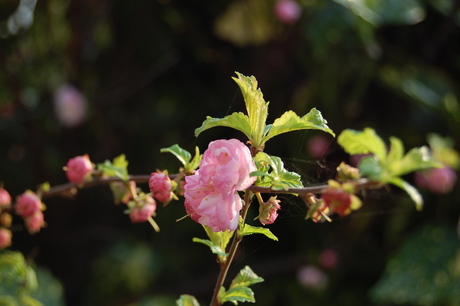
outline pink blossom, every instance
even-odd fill
[[[29,190],[27,190],[27,191],[20,195],[17,199],[15,207],[16,212],[22,217],[25,218],[32,215],[38,211],[40,211],[42,205],[41,201],[35,193]]]
[[[93,166],[87,154],[81,156],[77,156],[69,160],[65,168],[67,178],[70,182],[78,184],[83,182],[87,178],[89,177],[93,169]]]
[[[41,228],[45,227],[44,214],[40,211],[36,211],[35,213],[31,215],[24,219],[25,225],[30,234],[34,234],[40,231]]]
[[[276,196],[272,197],[270,197],[270,199],[266,202],[260,204],[259,209],[259,221],[263,224],[265,225],[274,223],[278,215],[277,211],[282,207],[278,204],[282,201],[276,199]]]
[[[87,102],[85,98],[78,89],[73,86],[69,85],[63,85],[55,92],[54,99],[54,104],[56,115],[59,121],[63,126],[68,127],[72,127],[77,126],[82,123],[86,116]]]
[[[308,265],[304,265],[306,266],[301,267],[297,275],[299,283],[303,286],[307,288],[314,289],[323,289],[327,286],[328,278],[327,274],[320,269],[314,266]]]
[[[319,257],[319,261],[322,267],[326,269],[333,269],[337,266],[338,262],[338,256],[336,251],[332,249],[326,249],[321,252]]]
[[[323,136],[317,135],[310,139],[307,144],[307,149],[309,153],[310,154],[315,158],[320,158],[327,154],[329,149],[330,143],[330,142],[327,138]]]
[[[322,196],[322,198],[326,206],[330,208],[332,212],[337,214],[342,217],[349,214],[351,211],[350,207],[352,202],[351,195],[346,191],[342,189],[338,188],[333,188],[329,187]]]
[[[149,187],[153,197],[160,202],[167,203],[171,201],[173,197],[172,186],[171,181],[169,177],[166,173],[160,172],[155,172],[151,174],[149,181]]]
[[[9,229],[5,228],[0,228],[0,250],[8,247],[11,246],[12,240],[12,233]]]
[[[250,173],[257,170],[252,158],[248,147],[240,141],[235,139],[228,140],[217,140],[210,143],[207,150],[205,151],[198,171],[193,175],[185,178],[186,183],[184,187],[185,205],[186,210],[193,220],[209,227],[216,232],[236,229],[238,225],[239,213],[242,207],[242,200],[236,191],[244,190],[253,184],[256,178],[248,176]]]
[[[415,174],[415,184],[420,188],[425,188],[436,194],[446,194],[450,192],[453,188],[455,184],[457,179],[457,175],[455,171],[451,168],[447,166],[443,168],[434,168],[417,172]]]
[[[8,207],[11,203],[11,197],[7,190],[3,189],[5,188],[0,188],[0,209]]]
[[[147,198],[147,195],[140,205],[137,206],[132,209],[129,215],[131,222],[136,223],[144,222],[146,221],[151,217],[152,217],[156,209],[156,203],[154,199],[149,196]]]
[[[275,14],[275,16],[282,22],[288,24],[294,23],[300,17],[301,11],[300,5],[295,1],[293,0],[278,0],[275,4],[274,10]]]

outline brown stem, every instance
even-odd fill
[[[217,306],[221,305],[219,298],[219,292],[221,287],[222,287],[227,275],[229,269],[240,242],[242,241],[242,236],[238,235],[241,228],[238,228],[233,238],[231,246],[225,262],[220,265],[220,271],[214,290],[213,296],[211,302],[210,306]],[[252,192],[246,191],[244,197],[244,205],[241,214],[243,221],[242,226],[244,225],[244,221],[248,211],[251,201]]]

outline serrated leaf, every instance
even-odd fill
[[[253,290],[247,287],[236,287],[231,289],[230,289],[223,294],[220,298],[221,303],[230,302],[234,304],[234,305],[238,305],[238,302],[250,302],[254,303],[255,302]]]
[[[284,167],[284,163],[282,162],[281,158],[274,156],[269,156],[269,162],[271,169],[270,176],[272,180],[271,183],[271,188],[275,190],[286,190],[289,188],[302,188],[303,186],[300,175],[294,172],[287,171]]]
[[[264,279],[255,274],[249,266],[245,266],[238,274],[233,280],[230,286],[230,289],[237,287],[246,287],[254,284],[259,283],[264,281]]]
[[[391,178],[388,182],[404,190],[411,198],[415,203],[417,211],[421,211],[423,208],[423,199],[421,195],[416,188],[408,183],[402,179],[398,177],[393,177],[395,178]]]
[[[366,156],[361,159],[358,165],[359,173],[360,171],[361,175],[366,177],[373,181],[381,181],[382,173],[383,170],[381,164],[378,159],[374,156]]]
[[[302,117],[299,117],[296,113],[292,111],[288,111],[284,113],[281,117],[277,118],[272,125],[267,126],[268,133],[264,136],[263,141],[264,142],[275,136],[288,132],[299,130],[310,129],[321,130],[335,136],[333,132],[327,125],[327,121],[323,118],[321,114],[317,109],[313,108],[310,112]]]
[[[377,156],[381,161],[385,160],[387,150],[385,144],[381,138],[377,135],[373,129],[369,128],[365,128],[364,131],[358,131],[349,129],[345,130],[339,135],[337,139],[338,143],[342,146],[347,153],[352,155],[359,154],[366,154],[371,153]]]
[[[176,300],[176,305],[179,306],[200,306],[200,305],[194,296],[186,294],[182,294],[178,300]]]
[[[278,239],[268,228],[260,227],[255,227],[248,224],[244,224],[243,230],[239,233],[239,236],[243,237],[243,236],[255,234],[262,234],[271,239],[275,241],[278,241]]]
[[[225,253],[224,250],[223,251],[220,245],[218,245],[214,244],[211,240],[196,238],[196,237],[192,239],[193,241],[194,242],[201,243],[208,246],[210,249],[212,253],[222,256],[227,256],[228,254],[229,253]]]
[[[237,113],[235,112],[223,118],[215,118],[209,117],[203,122],[201,127],[195,129],[195,135],[196,137],[204,131],[214,127],[220,126],[233,128],[242,132],[251,140],[251,127],[248,116],[240,112]]]

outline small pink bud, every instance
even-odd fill
[[[278,215],[277,210],[278,210],[282,207],[278,204],[282,201],[276,199],[276,196],[272,197],[270,197],[270,199],[266,202],[260,204],[259,209],[259,221],[263,224],[265,225],[274,223]]]
[[[148,221],[149,218],[152,217],[156,209],[156,203],[154,199],[150,197],[145,197],[145,201],[138,206],[134,207],[131,211],[129,215],[132,223],[138,223]]]
[[[46,224],[44,220],[44,214],[40,211],[38,211],[24,219],[25,225],[30,234],[34,234],[40,231],[41,228],[45,227]]]
[[[22,217],[25,218],[32,215],[41,209],[41,205],[42,205],[41,201],[35,193],[29,190],[27,190],[27,191],[20,195],[17,199],[15,207],[16,212]]]
[[[287,24],[291,24],[298,20],[300,16],[301,12],[301,10],[300,6],[296,1],[292,0],[280,0],[275,3],[274,11],[276,17],[282,22]]]
[[[87,104],[85,97],[74,87],[70,85],[63,85],[55,92],[54,101],[54,105],[57,118],[61,124],[66,127],[72,127],[77,126],[83,122],[85,118],[86,114]]]
[[[172,187],[171,181],[169,177],[166,173],[160,172],[153,172],[149,180],[149,187],[153,197],[160,202],[167,203],[171,201],[173,197],[173,192],[171,191]]]
[[[12,242],[12,233],[9,229],[5,228],[0,228],[0,249],[3,249],[8,247],[11,246]]]
[[[11,203],[11,197],[7,190],[3,189],[5,188],[0,188],[0,209],[8,207]]]
[[[93,169],[93,166],[87,154],[81,156],[77,156],[69,160],[65,168],[67,178],[70,182],[78,184],[82,182],[89,177]]]
[[[453,188],[456,182],[457,178],[456,171],[449,167],[445,167],[443,168],[435,168],[417,172],[415,174],[415,184],[420,188],[425,188],[436,194],[446,194],[450,192]]]

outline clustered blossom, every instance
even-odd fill
[[[0,209],[3,208],[9,207],[9,206],[11,203],[11,197],[7,190],[3,189],[5,188],[0,188]]]
[[[204,153],[199,169],[192,175],[185,178],[186,183],[184,186],[185,207],[188,214],[193,220],[203,225],[210,227],[212,231],[216,232],[229,230],[232,231],[236,229],[238,225],[239,213],[242,208],[242,200],[236,191],[241,191],[246,189],[254,183],[256,177],[249,177],[250,173],[257,170],[248,147],[240,141],[235,139],[228,140],[217,140],[210,143],[207,150]]]
[[[440,195],[449,193],[454,187],[457,179],[457,175],[454,169],[446,166],[442,168],[434,168],[420,171],[415,173],[415,181],[416,185],[420,188],[425,188],[434,193]]]
[[[38,196],[33,192],[29,190],[20,195],[17,199],[15,206],[15,210],[17,214],[23,218],[26,227],[29,233],[33,234],[39,232],[41,228],[45,227],[46,224],[44,220],[44,216],[42,211],[45,207]]]
[[[282,207],[278,204],[282,201],[278,200],[276,196],[272,197],[270,197],[270,199],[266,202],[264,202],[260,203],[259,210],[259,215],[258,217],[260,222],[265,225],[274,223],[278,215],[277,211]]]
[[[157,206],[155,201],[152,197],[148,196],[144,196],[139,199],[139,200],[135,202],[134,207],[131,208],[129,215],[131,222],[136,223],[145,222],[154,215]]]
[[[0,250],[7,247],[11,245],[12,236],[12,232],[7,228],[11,226],[12,218],[11,214],[8,213],[8,210],[11,205],[11,197],[8,191],[0,186]]]
[[[79,184],[89,178],[91,173],[93,169],[93,165],[87,154],[75,157],[70,159],[64,169],[66,171],[66,175],[69,181],[73,183]]]
[[[0,228],[0,250],[7,247],[11,246],[12,238],[12,233],[9,229],[5,228]]]
[[[149,187],[152,194],[152,197],[161,202],[165,204],[169,203],[173,198],[172,186],[172,182],[167,174],[163,172],[155,172],[151,174],[149,181]]]

